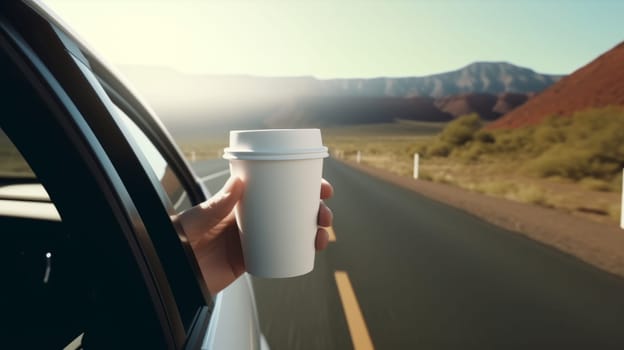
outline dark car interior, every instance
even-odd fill
[[[133,176],[135,168],[119,167],[129,172],[128,185],[135,197],[131,197],[99,140],[94,136],[93,129],[109,137],[108,151],[115,153],[115,162],[136,161],[127,148],[118,147],[118,138],[111,136],[109,119],[100,125],[99,115],[111,117],[98,95],[83,86],[89,86],[63,45],[54,46],[42,33],[52,36],[58,35],[46,20],[35,14],[24,4],[11,2],[10,10],[17,14],[12,18],[4,18],[6,12],[0,11],[0,82],[3,91],[0,121],[0,224],[3,241],[0,245],[0,323],[0,349],[61,349],[72,343],[72,348],[99,349],[180,347],[198,319],[208,321],[210,314],[188,259],[168,216],[152,216],[150,235],[135,230],[145,230],[134,201],[158,213],[167,213],[155,191],[143,199],[142,188],[153,189],[151,182],[142,183]],[[147,256],[142,246],[157,240],[151,236],[164,238],[159,246],[164,254]],[[18,33],[29,33],[30,44],[43,46],[42,51],[33,51]],[[39,187],[25,197],[20,190],[10,190],[16,186]],[[171,273],[154,270],[162,257]],[[92,125],[85,122],[82,114],[91,116]],[[206,328],[204,323],[194,334],[201,335]],[[46,63],[58,68],[53,76]],[[190,171],[186,178],[194,180]],[[62,88],[57,85],[62,77]]]
[[[2,276],[8,276],[9,283],[3,284],[7,296],[3,313],[10,316],[6,319],[15,322],[9,329],[19,332],[6,335],[10,338],[9,343],[19,344],[24,348],[63,348],[84,331],[88,307],[89,287],[84,278],[85,270],[80,248],[72,232],[59,220],[50,220],[49,218],[8,216],[0,210],[0,227],[3,227],[3,241],[0,254],[8,260],[2,265]],[[21,200],[20,205],[25,207],[43,204],[53,206],[50,202],[42,202]],[[6,204],[17,201],[4,195],[0,200]]]

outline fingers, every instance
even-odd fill
[[[228,262],[234,275],[236,278],[246,271],[245,263],[242,250],[242,246],[238,229],[234,224],[226,233],[226,247],[228,254]]]
[[[333,196],[334,191],[332,186],[327,180],[323,179],[322,178],[321,185],[321,191],[320,198],[323,199],[327,199]]]
[[[325,203],[321,201],[320,204],[318,214],[317,222],[319,226],[322,226],[327,227],[332,226],[333,220],[333,214],[330,208],[325,205]]]
[[[230,177],[226,183],[220,191],[208,200],[183,212],[178,216],[179,220],[182,225],[185,232],[191,238],[196,235],[199,235],[218,224],[231,213],[237,202],[241,199],[243,192],[243,184],[241,180],[235,177]]]
[[[323,227],[318,228],[316,237],[315,242],[315,250],[320,251],[326,249],[328,245],[329,241],[329,234],[324,227],[328,227],[332,226],[333,222],[333,213],[322,200],[319,207],[319,208],[317,221],[318,225]],[[326,199],[330,198],[333,194],[334,190],[330,183],[324,179],[322,179],[321,186],[321,190],[320,199]]]
[[[315,242],[315,248],[318,252],[319,251],[326,249],[328,245],[329,241],[329,235],[327,231],[323,228],[319,228],[317,231]]]
[[[205,202],[200,204],[200,207],[204,210],[209,210],[211,215],[217,223],[230,214],[237,202],[241,199],[243,191],[243,183],[238,177],[230,177],[219,192]]]

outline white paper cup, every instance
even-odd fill
[[[236,218],[241,234],[241,241],[247,270],[250,274],[260,277],[279,278],[299,276],[311,272],[314,266],[315,249],[314,245],[316,232],[323,159],[328,156],[327,148],[322,145],[320,129],[272,129],[230,131],[230,146],[224,150],[224,158],[230,160],[230,172],[241,179],[245,184],[244,196],[235,209]]]

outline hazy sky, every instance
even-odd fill
[[[417,76],[453,70],[475,61],[506,61],[545,73],[569,73],[585,64],[624,39],[624,0],[420,0],[407,1],[391,0],[354,0],[314,1],[290,0],[269,1],[237,0],[173,1],[89,0],[46,0],[47,4],[110,62],[117,64],[138,64],[168,66],[184,72],[276,76],[312,75],[320,78],[394,76]]]

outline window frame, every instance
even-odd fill
[[[141,280],[145,285],[146,298],[150,300],[161,325],[162,336],[169,347],[199,348],[209,322],[213,304],[201,279],[195,260],[188,255],[190,248],[182,239],[174,243],[174,252],[164,252],[156,247],[158,239],[173,233],[175,238],[181,233],[182,229],[168,218],[166,205],[155,205],[154,198],[163,199],[163,194],[150,176],[140,152],[129,143],[124,128],[106,106],[106,94],[95,87],[103,78],[88,77],[91,63],[113,78],[115,77],[95,57],[85,63],[86,70],[80,66],[86,55],[93,57],[81,44],[63,30],[58,23],[35,4],[13,2],[0,4],[0,54],[9,54],[12,60],[48,111],[49,115],[29,115],[23,118],[6,118],[7,133],[32,166],[65,219],[88,226],[108,216],[107,223],[117,225],[114,231],[123,233],[127,243],[117,243],[116,249],[133,251],[130,257],[138,264],[128,270],[140,270]],[[127,107],[147,113],[131,113],[139,119],[133,119],[147,134],[155,145],[167,155],[166,160],[172,163],[177,174],[182,178],[192,202],[196,203],[206,198],[202,188],[160,124],[116,78],[111,83],[125,88],[118,97]],[[173,275],[162,266],[161,259],[176,259],[180,269],[187,270],[185,283],[198,302],[196,313],[190,325],[183,325],[168,279]],[[86,193],[67,192],[72,180],[63,177],[59,169],[48,166],[50,156],[61,148],[66,152],[67,160],[74,159],[76,163],[64,164],[82,175],[80,179],[88,184],[99,209],[81,218],[77,213],[85,210],[84,203],[74,201]],[[30,124],[47,125],[42,141],[54,140],[60,147],[34,147],[29,135],[18,130]],[[90,241],[109,240],[105,237],[90,237]],[[159,233],[154,228],[159,225],[163,227]],[[180,259],[180,252],[184,253],[185,259]],[[67,44],[68,38],[76,47]],[[163,226],[163,218],[170,220]],[[189,280],[189,269],[194,278]],[[74,52],[80,46],[80,52]]]
[[[158,293],[158,282],[150,272],[153,268],[144,254],[145,233],[140,232],[140,217],[112,164],[78,110],[46,64],[5,14],[11,14],[23,21],[20,25],[40,27],[41,23],[28,21],[27,11],[21,3],[3,3],[0,12],[0,54],[5,56],[9,65],[1,67],[13,88],[7,92],[9,109],[24,111],[20,116],[2,118],[2,128],[22,154],[46,189],[66,224],[75,232],[81,232],[79,238],[83,246],[91,252],[91,259],[83,264],[92,264],[94,277],[87,280],[97,280],[95,289],[102,297],[92,305],[99,321],[93,322],[121,321],[122,313],[115,314],[119,303],[131,302],[133,308],[127,311],[127,317],[142,317],[145,324],[136,326],[136,334],[140,336],[142,329],[149,332],[154,341],[161,340],[163,345],[175,348],[176,340],[168,320],[166,307]],[[61,166],[50,166],[51,159],[58,159],[60,153],[64,162]],[[116,258],[112,262],[102,259],[104,252]],[[146,340],[146,336],[129,340],[139,342]],[[85,198],[88,198],[89,210],[85,210]],[[67,176],[68,172],[76,177]]]
[[[184,326],[190,334],[191,329],[198,329],[193,323],[203,323],[202,315],[210,315],[214,306],[210,293],[206,287],[196,259],[182,228],[178,222],[170,220],[177,214],[169,198],[139,145],[135,142],[131,132],[127,128],[120,116],[116,115],[113,105],[108,108],[112,116],[111,120],[124,136],[125,142],[132,150],[129,154],[133,153],[138,164],[129,165],[129,159],[119,159],[117,167],[138,207],[139,211],[143,211],[144,221],[166,270],[173,265],[178,265],[173,269],[167,272],[171,285],[199,290],[187,291],[185,296],[177,297],[178,304],[194,297],[197,305],[194,320],[187,319],[182,321],[191,321]],[[122,96],[112,90],[106,91],[106,87],[102,86],[104,95],[100,94],[101,100],[107,100],[111,94],[115,95],[115,100],[110,99],[110,103],[115,103],[141,130],[150,141],[156,146],[155,140],[160,140],[158,150],[176,175],[180,174],[180,169],[174,167],[167,155],[162,153],[163,148],[176,149],[172,143],[166,145],[163,141],[150,132],[155,129],[145,129],[145,121],[154,117],[134,114],[138,112],[128,101],[132,95]],[[121,139],[113,137],[103,142],[104,146],[119,147]],[[193,196],[188,184],[178,177],[190,198]],[[172,232],[163,232],[160,237],[155,237],[154,231],[165,229]],[[199,307],[200,297],[205,304],[206,310]],[[196,285],[189,285],[191,280],[195,281]],[[110,127],[106,127],[101,130],[110,131]]]

